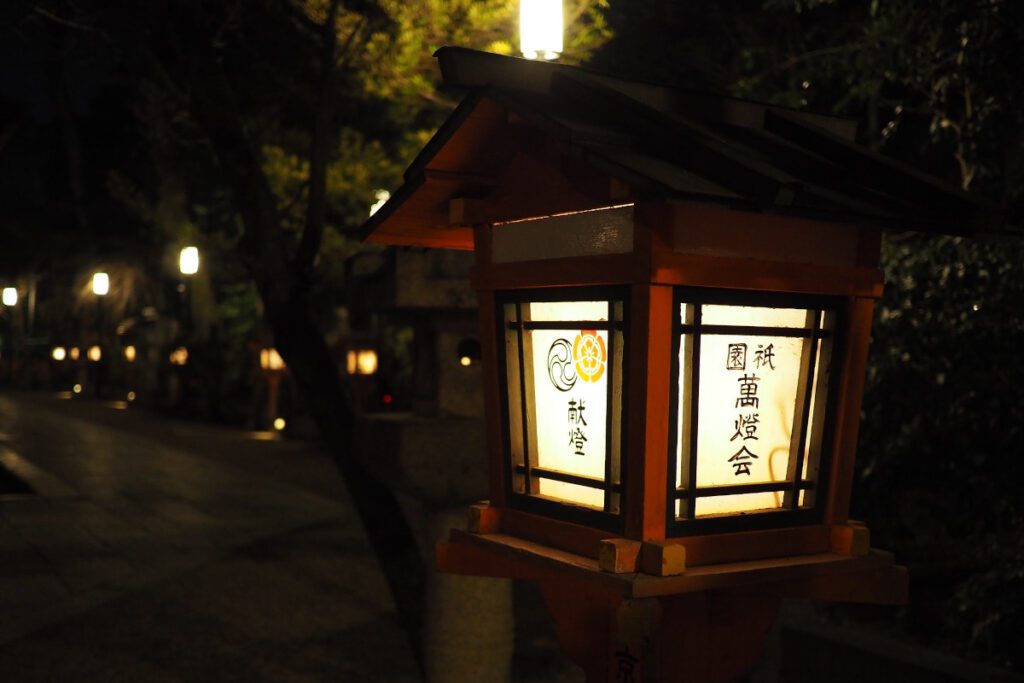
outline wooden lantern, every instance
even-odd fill
[[[405,184],[366,226],[369,241],[475,251],[490,456],[490,500],[470,510],[469,533],[457,532],[437,550],[441,570],[539,580],[556,618],[563,646],[593,680],[730,679],[752,667],[781,596],[898,604],[906,595],[906,575],[886,553],[869,549],[867,528],[847,519],[873,306],[884,284],[879,265],[881,227],[943,231],[967,227],[976,207],[964,195],[855,146],[851,121],[626,81],[574,68],[444,47],[437,55],[447,85],[469,90],[466,98],[407,171]]]

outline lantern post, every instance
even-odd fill
[[[888,553],[870,548],[868,528],[848,517],[873,305],[881,294],[880,235],[883,228],[949,232],[971,228],[980,208],[966,195],[855,145],[852,122],[755,103],[683,92],[558,65],[443,47],[437,55],[446,84],[469,93],[406,173],[406,182],[369,220],[365,234],[376,243],[474,250],[488,434],[490,499],[470,508],[468,528],[437,546],[437,565],[446,572],[536,580],[547,598],[563,648],[592,681],[730,681],[754,667],[783,597],[899,605],[906,600],[906,573]]]
[[[9,385],[13,387],[15,384],[15,374],[16,370],[15,357],[15,345],[16,323],[17,317],[13,309],[17,304],[19,299],[17,287],[12,286],[2,288],[2,298],[0,301],[6,309],[11,309],[7,348],[8,366],[7,372]]]
[[[96,364],[95,397],[101,398],[103,388],[104,372],[106,363],[103,359],[104,333],[104,323],[103,298],[108,295],[110,288],[110,281],[108,273],[101,271],[93,273],[91,281],[91,290],[96,298],[96,324],[97,344],[87,351],[87,358]]]
[[[200,265],[200,254],[197,246],[186,246],[179,251],[178,269],[182,279],[178,285],[178,289],[181,296],[182,320],[186,333],[185,337],[188,338],[192,330],[193,324],[192,301],[192,278],[198,273]]]

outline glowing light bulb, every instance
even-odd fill
[[[557,58],[563,49],[563,14],[561,0],[520,0],[520,49],[524,57],[528,59],[551,60]]]

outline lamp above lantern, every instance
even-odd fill
[[[563,50],[563,17],[562,0],[520,0],[520,50],[525,59],[550,60],[556,59]]]

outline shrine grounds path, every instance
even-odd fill
[[[419,680],[407,642],[397,623],[388,590],[332,462],[313,442],[266,440],[267,435],[168,418],[116,403],[61,399],[56,394],[0,393],[0,466],[28,483],[36,494],[18,493],[17,481],[0,476],[0,683],[144,683],[336,681],[346,683],[405,683]],[[876,634],[822,623],[809,604],[793,603],[769,642],[767,658],[748,683],[811,681],[947,682],[1024,681],[1020,676],[981,667]],[[515,683],[579,683],[583,677],[558,651],[547,615],[534,588],[516,585],[516,648],[511,669]]]
[[[167,419],[107,403],[61,400],[51,394],[0,394],[0,462],[35,488],[38,495],[0,495],[0,681],[19,683],[39,681],[417,681],[410,651],[395,619],[389,594],[331,461],[314,444],[259,440],[244,432]]]

